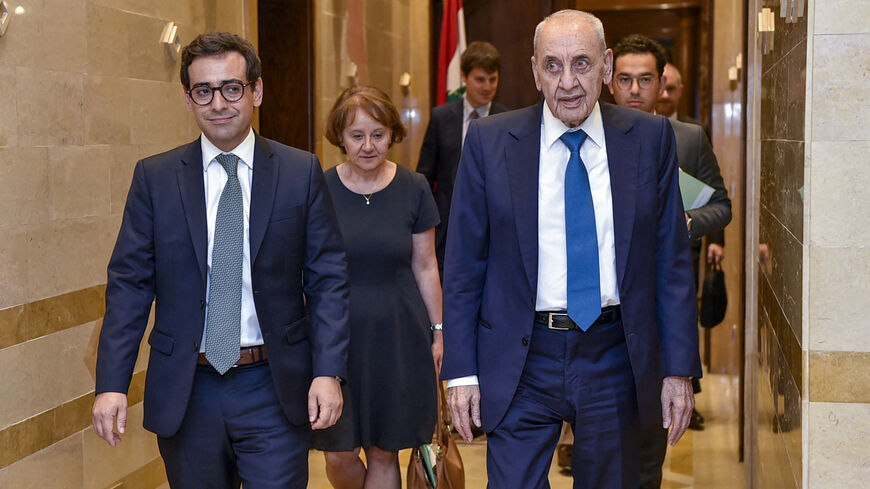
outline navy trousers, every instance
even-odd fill
[[[563,420],[571,424],[575,437],[572,465],[575,489],[638,489],[640,430],[634,380],[625,341],[621,319],[613,322],[593,326],[586,332],[552,330],[541,324],[535,324],[529,346],[529,351],[518,388],[504,418],[494,430],[487,434],[487,457],[488,487],[494,489],[549,489],[548,474]]]
[[[211,366],[197,366],[191,397],[181,428],[175,436],[166,438],[158,437],[159,449],[165,464],[169,484],[174,489],[238,489],[243,481],[245,489],[306,489],[308,480],[309,426],[296,427],[290,424],[281,410],[267,360],[259,363],[234,367],[221,377]]]

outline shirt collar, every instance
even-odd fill
[[[476,109],[474,109],[468,101],[465,94],[463,94],[463,120],[468,120],[469,117],[472,111],[477,110],[479,117],[484,117],[488,116],[491,108],[492,103],[491,101],[487,104]]]
[[[226,153],[232,153],[239,157],[240,160],[251,169],[253,168],[254,151],[255,143],[254,129],[250,129],[248,136],[235,148],[231,151]],[[203,158],[203,168],[205,172],[213,160],[214,162],[216,156],[225,152],[216,147],[203,133],[200,139]]]
[[[548,150],[565,132],[580,129],[584,130],[587,134],[587,138],[600,148],[604,146],[604,132],[602,119],[599,102],[597,101],[588,117],[582,122],[578,128],[570,128],[552,114],[545,100],[543,106],[542,128],[543,142]]]

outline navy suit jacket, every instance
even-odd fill
[[[475,121],[470,125],[454,190],[444,276],[444,327],[445,349],[442,378],[448,379],[477,374],[480,383],[483,429],[489,431],[496,427],[506,412],[516,390],[525,361],[534,320],[538,270],[538,187],[542,104]],[[624,330],[636,385],[641,422],[645,428],[661,426],[660,395],[663,375],[700,376],[695,300],[687,230],[679,191],[673,131],[665,118],[607,104],[601,105],[612,191],[617,276]]]
[[[444,104],[433,109],[424,139],[416,171],[426,176],[432,189],[440,217],[435,234],[436,251],[439,267],[443,267],[444,252],[451,200],[462,149],[463,99],[460,99]],[[509,109],[493,101],[489,115],[505,112]]]
[[[151,348],[144,394],[144,427],[164,437],[175,435],[181,425],[190,396],[205,319],[207,256],[207,227],[201,142],[197,141],[137,162],[119,234],[108,268],[105,314],[98,351],[96,392],[127,392],[152,302],[156,299],[155,323],[148,339]],[[254,154],[249,233],[253,297],[277,394],[286,417],[295,425],[308,424],[307,402],[312,376],[345,376],[349,329],[346,260],[337,223],[318,159],[312,154],[257,136]]]

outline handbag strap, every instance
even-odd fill
[[[445,413],[447,410],[446,397],[442,383],[439,375],[436,375],[438,404],[437,405],[437,417],[435,429],[437,436],[437,443],[441,446],[446,445],[447,441],[446,437],[449,436],[449,430],[445,418]]]

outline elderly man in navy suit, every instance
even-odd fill
[[[470,123],[454,192],[445,262],[444,295],[445,354],[442,377],[448,380],[448,399],[457,429],[464,438],[470,439],[470,421],[483,426],[488,439],[487,466],[490,488],[548,488],[547,474],[563,420],[574,427],[574,488],[637,488],[640,434],[656,426],[670,428],[669,443],[676,443],[687,427],[694,402],[689,377],[701,375],[688,236],[679,192],[673,131],[665,118],[597,102],[603,85],[612,75],[612,52],[606,48],[601,22],[589,13],[564,9],[538,24],[531,63],[537,88],[544,93],[543,103]]]
[[[315,155],[260,137],[251,128],[253,109],[262,102],[263,90],[259,57],[250,42],[229,33],[211,33],[198,36],[182,53],[181,78],[186,104],[203,133],[199,139],[175,149],[137,162],[119,234],[109,265],[105,316],[99,342],[93,423],[97,434],[116,447],[126,427],[127,392],[153,300],[157,302],[154,325],[148,339],[151,348],[144,394],[144,427],[155,433],[172,488],[249,489],[306,488],[309,430],[330,427],[339,417],[342,406],[340,379],[345,377],[348,340],[348,298],[346,262],[337,223],[319,163]]]

